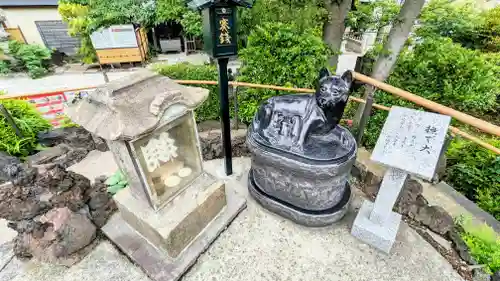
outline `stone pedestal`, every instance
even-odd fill
[[[148,207],[148,204],[133,197],[129,189],[122,190],[115,197],[120,212],[110,219],[108,223],[103,229],[104,233],[126,254],[136,263],[144,269],[150,278],[157,281],[169,281],[178,280],[181,276],[209,246],[246,205],[246,201],[235,193],[234,188],[235,182],[229,182],[225,184],[215,179],[211,175],[204,173],[172,201],[160,210],[156,211]]]
[[[401,215],[391,211],[394,205],[408,175],[406,172],[391,167],[385,174],[377,197],[374,204],[368,201],[364,202],[355,220],[351,231],[352,235],[366,243],[371,245],[384,252],[389,253],[396,239],[401,219]]]

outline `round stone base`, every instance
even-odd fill
[[[277,198],[271,196],[263,192],[256,184],[253,178],[253,171],[250,170],[249,175],[248,186],[249,192],[254,199],[265,208],[273,212],[291,220],[299,224],[312,227],[318,227],[330,225],[342,219],[346,213],[350,204],[351,196],[351,189],[348,183],[346,183],[346,190],[340,202],[335,206],[326,210],[316,211],[306,210],[292,205]]]

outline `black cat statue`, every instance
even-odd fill
[[[256,114],[247,134],[247,143],[252,155],[252,165],[249,175],[249,190],[253,197],[266,208],[303,225],[314,226],[322,226],[330,224],[342,218],[347,210],[350,201],[351,191],[347,181],[356,156],[357,146],[354,138],[350,132],[339,124],[349,97],[349,90],[352,83],[352,76],[350,71],[341,76],[332,76],[328,70],[320,70],[319,85],[314,95],[303,94],[279,96],[273,97],[264,102]]]

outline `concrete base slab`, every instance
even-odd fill
[[[351,234],[360,240],[386,253],[389,253],[396,239],[396,238],[401,220],[401,215],[393,212],[392,211],[387,220],[382,224],[378,224],[371,221],[370,218],[374,205],[371,201],[364,201],[352,226]]]
[[[120,191],[114,198],[119,210],[121,217],[134,229],[148,240],[154,246],[163,250],[172,258],[176,258],[210,222],[220,214],[227,204],[225,184],[217,180],[208,174],[203,173],[199,177],[194,180],[188,187],[178,194],[162,208],[155,211],[148,203],[138,199],[132,195],[132,190],[128,188]]]
[[[11,261],[14,256],[13,249],[13,243],[11,242],[7,242],[5,243],[0,245],[0,271]]]
[[[330,225],[338,221],[343,218],[349,208],[351,196],[351,189],[348,184],[343,197],[339,203],[335,206],[333,208],[321,211],[311,211],[302,209],[270,196],[263,192],[257,185],[253,179],[252,170],[248,173],[248,189],[253,198],[265,208],[275,213],[291,220],[299,224],[312,227],[317,227]]]
[[[179,279],[196,261],[199,257],[231,222],[246,206],[246,200],[236,194],[233,188],[240,183],[234,182],[226,182],[226,195],[227,205],[215,219],[209,223],[191,243],[175,258],[170,257],[165,251],[154,246],[146,239],[132,228],[119,214],[115,214],[102,229],[106,236],[112,240],[124,253],[143,269],[150,278],[156,281],[174,281]]]

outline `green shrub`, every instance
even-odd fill
[[[456,137],[447,150],[447,173],[445,179],[450,184],[457,190],[470,199],[477,202],[480,207],[500,220],[500,156],[472,142],[458,138]],[[500,147],[500,139],[489,139],[488,142],[494,146]]]
[[[401,55],[394,71],[388,80],[391,85],[402,88],[423,97],[464,112],[471,114],[481,115],[495,110],[498,106],[496,99],[500,89],[500,80],[495,76],[500,66],[495,66],[480,52],[467,49],[458,44],[454,43],[448,38],[425,38],[422,43],[416,45],[413,51],[408,51]]]
[[[25,44],[15,41],[9,41],[8,47],[10,56],[13,56],[17,63],[16,65],[11,65],[10,68],[15,71],[27,71],[29,76],[32,78],[38,78],[48,73],[48,69],[50,65],[51,50],[39,45],[33,44]]]
[[[420,17],[420,26],[417,31],[418,35],[424,37],[447,37],[467,48],[475,49],[487,52],[496,52],[500,51],[500,6],[483,11],[474,7],[474,2],[470,1],[466,1],[432,0],[424,9]]]
[[[0,104],[3,104],[9,112],[20,130],[23,138],[18,137],[15,133],[14,129],[8,124],[3,115],[0,115],[0,150],[15,156],[25,156],[29,155],[31,151],[37,147],[36,138],[37,133],[48,129],[51,127],[50,123],[42,117],[33,105],[26,101],[18,100],[0,100]]]
[[[389,84],[411,92],[425,98],[467,113],[481,117],[485,115],[496,116],[496,111],[499,107],[497,100],[497,95],[500,91],[500,82],[497,78],[500,70],[500,65],[497,64],[498,60],[492,55],[484,55],[477,51],[467,49],[453,42],[448,38],[425,38],[422,42],[415,45],[413,49],[402,52],[395,68],[388,80]],[[367,126],[363,143],[366,147],[370,148],[374,146],[386,117],[387,113],[375,109]],[[388,106],[397,105],[415,108],[415,105],[386,93],[377,90],[374,102]]]
[[[154,69],[160,74],[170,77],[171,79],[194,80],[218,80],[218,71],[214,65],[195,65],[187,63],[179,63],[181,64],[169,65],[165,65],[161,64],[155,65]],[[194,85],[197,87],[202,87],[210,90],[208,99],[196,110],[196,120],[199,122],[207,120],[215,120],[219,118],[219,89],[217,85]]]
[[[10,73],[11,72],[10,67],[10,63],[6,61],[0,61],[0,75],[5,75]]]
[[[455,42],[459,43],[468,48],[476,48],[481,41],[481,35],[477,29],[484,24],[484,20],[481,16],[479,11],[475,9],[473,1],[463,1],[459,4],[457,1],[441,0],[433,0],[424,8],[419,19],[421,25],[417,31],[419,36],[428,37],[449,37]]]
[[[473,258],[480,264],[486,265],[485,270],[487,273],[492,274],[500,270],[500,238],[493,229],[485,224],[481,225],[474,225],[471,220],[462,218],[458,221],[464,231],[461,235],[467,246]]]
[[[319,70],[327,64],[327,59],[330,53],[329,49],[325,46],[317,30],[311,29],[301,32],[292,24],[272,23],[257,27],[249,36],[247,48],[241,51],[240,56],[242,63],[241,74],[238,78],[239,81],[262,84],[282,85],[291,87],[314,88],[317,81]],[[245,122],[250,122],[260,103],[271,96],[286,94],[282,91],[254,89],[244,89],[238,94],[239,118]]]

